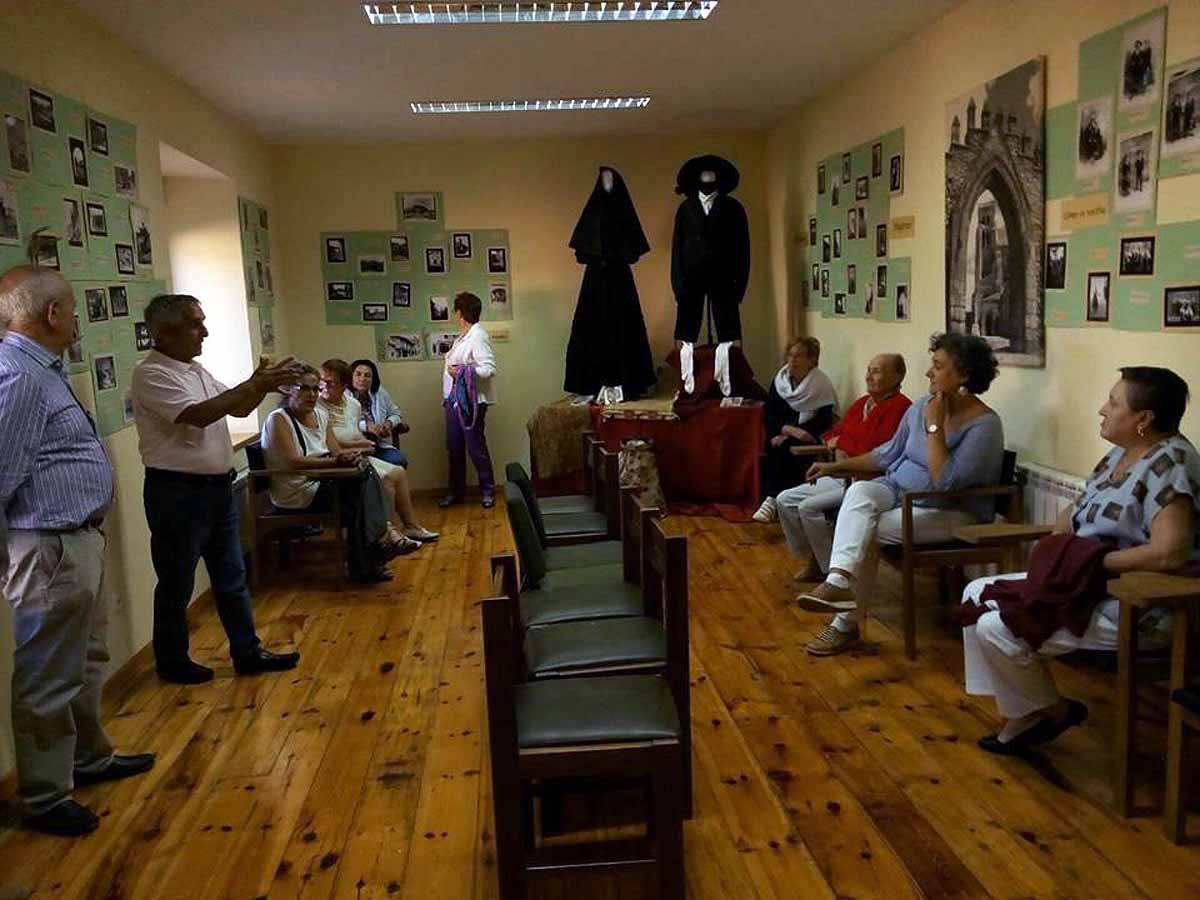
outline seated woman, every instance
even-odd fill
[[[374,456],[392,464],[408,468],[408,456],[394,444],[395,434],[407,433],[409,429],[402,412],[382,383],[375,363],[367,359],[358,359],[350,364],[350,383],[354,396],[362,407],[362,418],[359,423],[359,429],[367,438],[374,441]]]
[[[418,543],[396,532],[387,520],[387,506],[378,479],[356,478],[320,480],[300,474],[272,474],[269,489],[272,504],[279,509],[325,511],[332,508],[333,492],[337,490],[345,524],[349,526],[348,559],[351,577],[362,582],[389,580],[381,565],[386,560],[419,548]],[[342,449],[332,432],[327,415],[317,407],[319,387],[317,369],[301,364],[298,382],[287,391],[280,407],[270,413],[263,425],[261,439],[266,462],[269,469],[320,470],[360,465],[360,453]]]
[[[836,394],[828,376],[819,369],[820,343],[815,337],[802,337],[788,345],[785,362],[772,381],[764,411],[767,433],[765,486],[766,496],[753,518],[757,522],[774,522],[777,517],[776,497],[779,493],[804,481],[808,463],[790,452],[793,446],[819,444],[821,436],[833,426],[836,414]]]
[[[326,413],[332,431],[341,449],[359,453],[373,466],[382,480],[395,516],[407,537],[420,542],[435,541],[439,534],[424,528],[417,522],[408,484],[406,469],[372,456],[376,445],[358,429],[363,410],[357,399],[346,390],[350,376],[350,367],[344,360],[330,359],[323,363],[320,370],[320,391],[319,408]]]
[[[1188,399],[1188,383],[1167,368],[1125,366],[1100,411],[1100,436],[1114,445],[1088,477],[1082,497],[1059,518],[1055,532],[1110,542],[1114,547],[1102,556],[1103,569],[1114,576],[1131,571],[1169,572],[1200,561],[1200,454],[1178,430]],[[1012,755],[1055,738],[1087,717],[1086,706],[1060,696],[1045,661],[1076,649],[1113,650],[1117,647],[1119,604],[1115,598],[1099,596],[1081,635],[1061,626],[1035,649],[1003,621],[995,599],[983,599],[984,587],[999,580],[1025,578],[1025,573],[980,578],[967,585],[963,603],[980,603],[988,610],[963,630],[966,693],[994,697],[1004,723],[998,733],[981,738],[978,745],[989,752]],[[1163,645],[1169,640],[1169,616],[1165,609],[1147,611],[1140,619],[1140,644]]]
[[[870,596],[877,564],[875,542],[894,544],[903,541],[901,499],[908,491],[955,490],[997,483],[1005,449],[1000,417],[977,397],[989,388],[997,372],[997,361],[988,343],[980,337],[950,333],[934,336],[930,345],[931,365],[926,374],[931,392],[910,406],[892,440],[872,451],[842,461],[814,463],[808,473],[809,480],[830,476],[883,475],[872,480],[857,481],[847,489],[836,521],[828,577],[818,587],[797,597],[797,605],[809,611],[836,613],[831,623],[806,648],[811,655],[825,656],[843,652],[859,642],[858,598]],[[920,544],[947,541],[955,527],[991,519],[993,499],[984,498],[967,508],[946,508],[919,501],[913,512],[914,540]]]

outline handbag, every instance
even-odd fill
[[[635,488],[639,500],[643,506],[666,510],[666,502],[662,491],[658,467],[653,448],[653,442],[647,439],[634,438],[622,442],[619,457],[619,482],[621,488]]]

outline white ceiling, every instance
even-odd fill
[[[887,48],[935,20],[962,0],[724,0],[711,18],[704,22],[583,25],[370,26],[357,0],[76,0],[78,5],[122,39],[272,143],[479,139],[756,129],[772,126],[808,99],[858,71]],[[654,99],[647,110],[415,116],[408,109],[409,100],[512,99],[649,93]]]

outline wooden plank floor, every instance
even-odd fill
[[[496,894],[477,600],[486,591],[488,554],[512,546],[502,512],[468,505],[442,513],[422,499],[426,522],[444,531],[442,541],[391,565],[396,581],[372,590],[344,590],[322,574],[324,549],[315,548],[257,601],[260,631],[270,645],[294,644],[304,653],[300,669],[282,676],[233,679],[221,630],[210,605],[194,613],[194,655],[219,669],[214,683],[189,689],[158,682],[144,653],[122,672],[106,701],[112,734],[125,749],[157,751],[159,765],[146,777],[78,792],[104,819],[98,833],[77,842],[38,836],[17,828],[10,795],[0,833],[0,883],[16,881],[54,898],[494,898]],[[802,646],[822,621],[789,606],[791,563],[776,528],[674,516],[668,526],[689,535],[697,816],[685,828],[690,898],[907,897],[1179,897],[1200,895],[1200,842],[1180,849],[1165,842],[1157,815],[1124,821],[1108,811],[1114,686],[1111,676],[1079,665],[1055,664],[1065,692],[1088,702],[1093,718],[1046,751],[1036,764],[988,757],[973,742],[995,724],[993,708],[963,695],[957,629],[924,616],[917,664],[904,660],[885,596],[863,652],[819,661],[805,656]],[[539,898],[651,898],[643,883],[609,877],[539,884]],[[1162,801],[1162,716],[1151,711],[1142,727],[1139,801],[1153,808]],[[895,590],[885,575],[881,594]]]

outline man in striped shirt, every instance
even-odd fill
[[[72,799],[73,787],[137,775],[153,767],[154,755],[116,756],[99,716],[103,666],[108,660],[103,594],[105,538],[103,523],[113,497],[112,469],[90,416],[80,407],[64,371],[62,355],[75,338],[75,300],[70,285],[55,271],[22,265],[0,275],[0,326],[8,329],[0,345],[0,528],[8,537],[0,546],[0,572],[8,573],[4,590],[13,610],[15,641],[12,708],[20,796],[31,826],[49,833],[72,836],[92,832],[100,822],[94,813]]]

